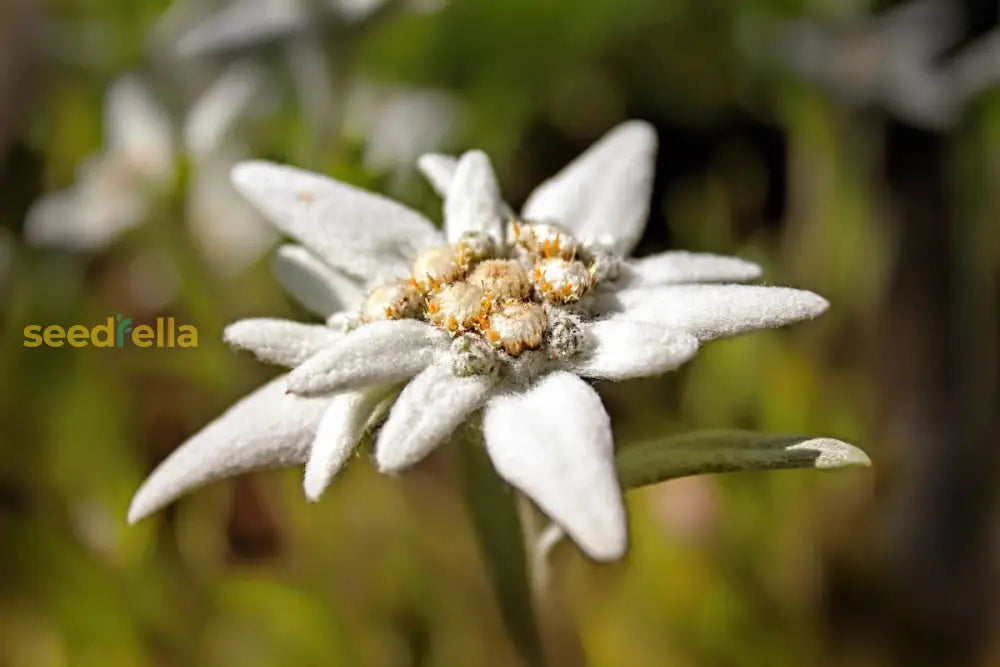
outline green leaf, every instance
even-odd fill
[[[777,435],[730,430],[726,431],[703,431],[677,435],[624,448],[616,454],[616,465],[623,488],[634,488],[680,477],[701,474],[759,470],[805,468],[828,469],[852,466],[870,466],[871,462],[866,454],[857,447],[834,439],[795,435]]]
[[[480,547],[507,631],[526,664],[533,666],[544,665],[543,651],[534,607],[527,563],[527,555],[521,523],[513,490],[498,477],[482,444],[479,427],[470,425],[457,432],[454,438],[463,473],[465,503],[470,514]]]

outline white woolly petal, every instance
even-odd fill
[[[255,65],[247,61],[239,61],[228,67],[193,104],[184,125],[184,144],[187,149],[197,160],[203,160],[217,150],[231,130],[239,117],[259,94],[264,82],[263,72]]]
[[[363,158],[364,164],[373,170],[380,171],[411,167],[421,154],[440,147],[453,128],[457,114],[456,102],[452,95],[441,90],[423,89],[397,89],[387,94],[383,102],[370,115],[369,131],[365,133],[366,146]]]
[[[815,317],[825,311],[829,304],[827,300],[811,292],[791,288],[741,285],[678,285],[661,287],[630,289],[598,295],[595,303],[599,310],[621,312],[624,319],[653,323],[668,328],[685,330],[703,340],[738,334],[747,331],[780,326]]]
[[[362,286],[354,280],[326,264],[301,245],[288,244],[279,248],[274,259],[272,269],[279,283],[306,308],[315,314],[325,318],[334,313],[345,310],[355,310],[360,307],[365,295]]]
[[[447,155],[435,153],[426,153],[417,160],[418,168],[439,196],[446,198],[458,166],[458,158]],[[513,210],[505,201],[500,202],[500,211],[502,220],[508,220],[515,217]]]
[[[328,348],[305,361],[288,376],[289,391],[305,395],[312,395],[404,380],[416,375],[433,361],[437,352],[447,346],[448,335],[427,323],[414,320],[388,320],[369,323],[354,330]]]
[[[291,367],[297,366],[313,355],[343,337],[342,333],[323,325],[314,325],[273,318],[251,318],[237,321],[228,325],[225,329],[223,336],[224,341],[236,349],[252,352],[260,361]]]
[[[450,186],[445,197],[444,213],[446,234],[449,242],[456,243],[466,232],[479,232],[488,234],[498,241],[502,239],[502,202],[496,177],[488,157],[482,151],[467,151],[459,160]]]
[[[305,32],[286,42],[285,47],[286,61],[301,113],[307,125],[321,135],[332,131],[331,123],[338,94],[334,89],[333,80],[335,76],[324,45],[322,41],[321,31]]]
[[[285,393],[285,377],[281,376],[246,396],[184,443],[157,467],[138,490],[132,501],[128,514],[129,523],[134,523],[151,514],[190,490],[213,481],[257,469],[298,465],[305,461],[317,426],[329,399],[311,399]]]
[[[336,181],[321,175],[288,166],[261,161],[247,161],[234,166],[232,178],[237,189],[282,231],[301,243],[333,266],[368,279],[385,279],[407,275],[412,258],[421,248],[441,243],[441,235],[422,215],[390,199]]]
[[[385,396],[381,388],[369,388],[361,390],[341,393],[333,396],[318,426],[305,471],[304,490],[310,500],[318,500],[355,449],[364,432],[369,418],[378,401]]]
[[[386,4],[388,0],[327,0],[327,5],[343,19],[352,22],[359,22],[369,17],[377,10]]]
[[[149,189],[159,185],[170,176],[173,166],[172,130],[168,116],[138,77],[127,75],[116,80],[106,92],[104,105],[106,148],[102,154],[88,159],[78,168],[78,182],[68,189],[47,195],[33,204],[25,222],[25,233],[29,243],[83,250],[98,250],[113,242],[120,234],[140,222],[147,212],[149,203]]]
[[[742,282],[757,279],[761,274],[761,269],[758,265],[740,258],[682,251],[668,251],[640,259],[627,261],[622,267],[622,274],[615,285],[619,287],[640,287],[682,283],[725,282]]]
[[[445,199],[449,190],[458,165],[458,158],[447,155],[435,153],[428,153],[421,156],[417,162],[418,168],[438,195]]]
[[[47,194],[37,199],[28,210],[24,223],[24,234],[29,244],[41,246],[52,245],[62,245],[77,246],[84,249],[104,246],[110,237],[102,233],[99,239],[93,239],[84,244],[75,241],[73,234],[67,232],[73,217],[77,197],[75,187]]]
[[[147,214],[150,201],[146,187],[150,184],[131,179],[127,174],[128,166],[120,158],[103,155],[87,160],[81,168],[79,181],[72,187],[46,195],[35,202],[29,210],[25,222],[25,235],[29,244],[87,251],[99,250],[111,244],[122,234],[142,221]]]
[[[610,420],[596,392],[582,380],[571,373],[560,371],[546,376],[525,393],[495,396],[485,407],[483,421],[483,430],[487,449],[500,476],[526,494],[593,558],[606,561],[622,557],[627,546],[626,521],[621,492],[615,471],[613,444]]]
[[[229,150],[219,149],[193,163],[187,196],[187,219],[189,231],[195,243],[213,268],[222,275],[231,276],[237,274],[259,259],[277,241],[278,233],[232,185],[228,176],[234,160]]]
[[[685,331],[665,329],[659,325],[630,321],[620,315],[604,320],[591,322],[583,325],[592,347],[571,360],[570,370],[584,377],[618,380],[647,376],[658,375],[676,368],[693,357],[698,350],[698,339]]]
[[[523,209],[523,217],[529,220],[553,221],[567,227],[579,240],[609,242],[621,255],[627,255],[640,239],[647,220],[653,183],[657,138],[652,125],[642,121],[628,121],[612,130],[557,174],[544,182],[530,195]]]
[[[155,99],[147,87],[138,77],[127,75],[115,81],[108,90],[104,105],[104,127],[108,153],[117,155],[127,161],[133,174],[150,181],[160,181],[168,176],[173,167],[173,132],[169,117],[166,112]]]
[[[376,445],[376,459],[379,469],[384,472],[394,472],[418,462],[443,441],[473,412],[483,404],[495,384],[495,378],[485,375],[456,376],[452,373],[450,360],[442,359],[419,374],[404,388],[392,408],[387,420],[381,429]]]
[[[145,210],[145,200],[134,194],[121,193],[121,197],[99,200],[91,195],[95,193],[85,186],[78,186],[48,194],[35,201],[29,210],[24,223],[24,232],[29,245],[48,246],[87,251],[98,250],[112,243],[119,235],[136,224]]]

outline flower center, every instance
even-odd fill
[[[360,322],[393,319],[421,319],[455,336],[461,358],[480,359],[483,348],[516,358],[526,351],[545,348],[554,359],[578,352],[581,345],[578,325],[585,312],[586,296],[600,280],[615,277],[608,267],[613,258],[607,251],[582,244],[553,224],[510,222],[507,231],[508,243],[499,244],[485,234],[468,234],[455,244],[430,247],[416,257],[410,278],[376,287],[361,305]],[[470,372],[478,372],[488,364],[469,361]]]

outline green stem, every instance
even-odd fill
[[[464,497],[507,631],[526,664],[539,667],[545,664],[527,565],[527,554],[515,494],[497,475],[482,445],[479,428],[477,423],[461,429],[454,437],[464,481]]]

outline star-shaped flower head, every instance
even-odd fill
[[[186,58],[215,57],[230,58],[265,51],[281,53],[285,57],[304,117],[322,134],[333,131],[332,119],[339,116],[338,101],[344,99],[344,90],[335,89],[332,83],[339,78],[331,67],[331,58],[344,59],[344,51],[366,27],[399,8],[412,12],[427,13],[439,10],[445,3],[440,0],[410,0],[391,2],[384,0],[229,0],[213,10],[204,11],[203,3],[177,2],[162,16],[158,29],[154,29],[154,42],[172,42],[172,54]],[[337,43],[336,57],[328,47]]]
[[[232,0],[214,11],[202,16],[182,34],[175,47],[181,55],[202,55],[241,50],[273,43],[291,43],[310,33],[330,26],[359,24],[369,19],[389,4],[384,0],[320,0],[316,2],[308,0]],[[411,0],[403,4],[413,11],[434,11],[440,4],[420,0]],[[181,3],[174,8],[180,14],[193,15],[195,10]],[[187,22],[188,17],[175,18],[168,15],[172,22]]]
[[[359,78],[346,93],[344,116],[344,135],[365,145],[362,160],[366,167],[377,172],[393,172],[398,178],[411,176],[416,160],[424,153],[440,149],[457,124],[458,116],[457,101],[447,91],[378,84]]]
[[[932,130],[947,130],[961,120],[964,112],[981,93],[995,84],[1000,74],[1000,31],[994,30],[966,44],[960,44],[965,22],[960,4],[942,0],[913,0],[876,15],[847,13],[831,23],[805,19],[782,24],[775,30],[757,30],[766,23],[748,32],[746,47],[752,58],[769,57],[799,76],[826,89],[839,101],[852,108],[877,106],[909,123]]]
[[[146,220],[157,196],[171,183],[180,157],[185,156],[193,169],[186,200],[189,231],[198,246],[222,273],[235,274],[260,257],[274,242],[274,232],[232,187],[228,172],[245,150],[232,132],[265,86],[260,69],[246,61],[239,61],[225,68],[192,102],[183,120],[183,142],[178,142],[170,115],[142,78],[132,74],[122,76],[109,87],[104,104],[106,142],[103,151],[87,160],[80,168],[77,181],[69,188],[42,196],[31,208],[25,222],[25,235],[31,244],[97,252],[112,244],[122,234]]]
[[[83,250],[98,250],[109,244],[122,233],[140,222],[148,210],[151,192],[162,187],[172,175],[175,157],[170,119],[141,80],[133,75],[126,75],[112,83],[105,96],[104,112],[105,148],[101,154],[91,157],[80,166],[76,183],[70,188],[43,196],[31,207],[25,222],[25,234],[31,244],[66,247]]]
[[[626,550],[626,518],[615,468],[611,421],[590,379],[620,380],[668,372],[693,357],[701,341],[815,317],[828,303],[813,293],[788,288],[721,284],[757,278],[760,268],[738,258],[669,251],[638,260],[626,258],[644,230],[651,194],[656,136],[650,125],[634,120],[616,128],[558,174],[539,186],[516,218],[502,200],[491,164],[485,154],[473,150],[456,159],[438,155],[422,157],[421,167],[445,200],[443,233],[421,215],[393,201],[314,174],[266,162],[241,163],[233,173],[238,188],[285,233],[303,245],[285,248],[279,266],[285,283],[305,301],[345,307],[323,326],[273,320],[245,320],[229,326],[225,337],[235,347],[252,351],[261,359],[294,369],[250,396],[183,445],[154,472],[134,498],[129,518],[136,521],[200,483],[253,468],[306,462],[305,491],[317,499],[369,429],[375,429],[375,458],[379,469],[392,474],[418,462],[464,423],[481,426],[484,445],[499,475],[530,498],[593,559],[618,559]]]

